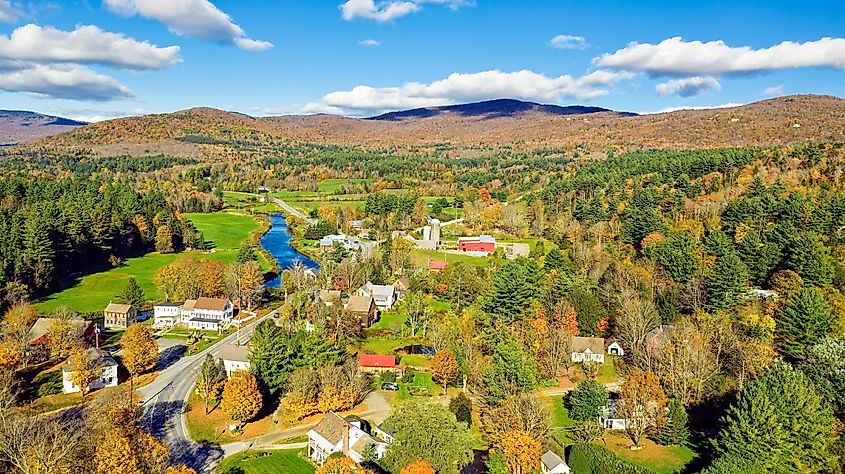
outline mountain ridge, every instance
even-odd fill
[[[30,111],[18,110],[0,110],[0,145],[12,145],[57,134],[75,128],[88,125],[88,123],[67,118]]]

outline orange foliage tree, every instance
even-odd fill
[[[328,459],[326,463],[317,470],[315,474],[374,474],[372,470],[363,467],[356,463],[351,459],[347,457],[341,457]]]
[[[512,474],[529,474],[534,472],[541,456],[541,443],[531,437],[528,433],[517,430],[508,430],[501,434],[496,441],[495,448],[501,454],[508,469]]]
[[[447,348],[437,352],[432,360],[431,367],[431,372],[435,381],[444,385],[444,389],[448,385],[456,380],[459,374],[459,367],[454,353],[451,349]]]
[[[245,422],[255,417],[259,412],[261,408],[263,400],[255,376],[249,372],[241,370],[234,371],[224,386],[222,402],[222,408],[233,421]]]
[[[418,460],[402,468],[399,474],[436,474],[436,472],[429,462],[425,460]]]

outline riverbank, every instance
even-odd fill
[[[296,216],[294,216],[282,210],[281,213],[284,216],[291,234],[290,244],[293,249],[318,263],[321,261],[322,255],[314,247],[307,247],[303,245],[304,240],[303,236],[305,232],[304,226],[310,225]]]
[[[296,248],[292,244],[294,236],[290,229],[290,225],[284,213],[277,213],[267,216],[271,224],[270,229],[264,234],[260,240],[260,246],[273,257],[282,271],[290,266],[297,260],[309,268],[319,268],[319,264],[317,260],[311,258],[308,254],[301,252]],[[269,280],[264,284],[268,288],[277,288],[281,286],[281,272],[276,277]]]

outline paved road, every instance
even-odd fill
[[[197,374],[206,354],[216,355],[222,345],[235,342],[240,335],[240,342],[248,341],[251,337],[255,327],[258,322],[277,313],[276,310],[241,329],[240,334],[234,333],[196,355],[184,357],[163,371],[154,382],[138,390],[142,398],[144,410],[143,424],[149,429],[152,434],[166,443],[170,449],[172,463],[185,464],[193,468],[199,473],[212,472],[214,468],[223,458],[223,450],[217,445],[194,443],[188,433],[183,414],[187,406],[187,400],[193,388]]]
[[[284,209],[288,213],[311,224],[316,224],[317,220],[310,217],[278,198],[272,198],[272,201]],[[259,198],[268,197],[268,195],[263,195],[254,193],[242,192],[235,192],[233,191],[229,193],[248,195]]]

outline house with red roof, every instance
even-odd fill
[[[361,354],[359,354],[358,364],[362,372],[372,375],[377,375],[388,372],[392,372],[399,376],[403,375],[404,368],[399,364],[395,355]]]
[[[429,270],[433,272],[439,272],[446,268],[447,264],[449,264],[445,261],[435,260],[429,262]]]

